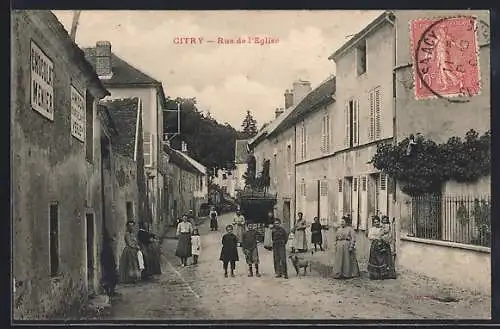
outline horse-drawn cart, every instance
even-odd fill
[[[277,202],[277,195],[269,193],[264,190],[258,190],[246,188],[238,193],[237,202],[240,210],[246,221],[247,227],[254,227],[257,232],[257,238],[259,242],[263,242],[264,238],[264,231],[269,212],[273,210]]]

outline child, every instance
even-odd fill
[[[257,233],[255,230],[253,225],[249,225],[246,231],[242,235],[242,240],[241,244],[247,263],[249,267],[249,272],[248,276],[253,278],[253,270],[252,265],[255,265],[256,276],[259,277],[261,276],[259,272],[259,257],[257,245]]]
[[[295,234],[293,229],[292,229],[289,234],[288,243],[291,248],[291,253],[295,253],[295,243],[294,238],[295,240]]]
[[[191,242],[193,259],[193,263],[195,266],[198,262],[198,258],[200,254],[201,245],[201,241],[198,229],[194,229],[193,231],[193,235],[191,237]]]
[[[236,261],[239,261],[237,246],[237,237],[233,233],[233,225],[226,225],[226,231],[227,233],[223,235],[222,240],[222,247],[220,255],[220,259],[223,263],[224,275],[227,279],[228,275],[227,270],[229,263],[231,263],[231,277],[234,277],[234,273]]]
[[[215,207],[212,207],[210,213],[209,212],[210,220],[210,227],[211,231],[217,231],[218,229],[218,223],[217,219],[218,215],[216,209],[215,211]]]
[[[160,275],[161,273],[161,250],[159,238],[156,234],[151,234],[150,239],[150,243],[148,249],[148,255],[150,255],[150,271],[152,275]]]

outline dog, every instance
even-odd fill
[[[292,253],[289,257],[296,271],[297,275],[298,276],[299,276],[299,272],[302,267],[304,270],[304,274],[302,275],[306,276],[307,269],[309,268],[309,272],[311,272],[312,271],[311,266],[311,260],[300,258],[296,253]],[[311,254],[314,254],[313,250],[312,252],[311,250]]]

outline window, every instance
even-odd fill
[[[301,158],[303,161],[306,157],[306,130],[305,123],[302,123],[300,130],[300,136],[301,147],[300,152]]]
[[[363,176],[361,182],[362,180],[362,191],[367,191],[367,177],[365,176]]]
[[[54,203],[49,205],[49,230],[50,234],[49,245],[50,257],[49,255],[51,276],[57,276],[59,272],[59,219],[58,204]]]
[[[152,160],[153,152],[152,154],[153,146],[153,141],[152,134],[148,133],[144,133],[144,138],[143,142],[144,150],[144,162],[145,166],[152,166]]]
[[[353,178],[353,191],[356,192],[358,191],[358,178],[354,177],[356,178]]]
[[[322,128],[321,147],[321,151],[324,153],[328,153],[329,151],[330,133],[329,114],[325,114],[323,118],[322,119]]]
[[[321,181],[320,184],[320,196],[327,196],[328,194],[328,182],[326,181]]]
[[[356,62],[357,76],[361,75],[365,73],[367,69],[366,48],[366,39],[360,42],[362,43],[356,47]]]
[[[85,134],[86,154],[86,158],[88,162],[92,163],[93,161],[94,146],[93,142],[94,138],[93,128],[94,118],[94,99],[91,94],[87,90],[86,95],[86,130]]]
[[[380,189],[382,190],[386,190],[387,186],[387,177],[386,175],[381,173],[379,176],[380,178]]]
[[[350,100],[346,102],[345,111],[345,130],[346,128],[345,135],[345,146],[350,148],[359,144],[359,102],[356,100]]]
[[[377,87],[371,91],[369,95],[370,111],[369,139],[371,141],[375,140],[380,139],[381,135],[381,92],[380,87]]]
[[[287,145],[287,164],[288,172],[291,173],[292,171],[292,158],[291,145]]]
[[[132,220],[134,218],[134,214],[133,203],[131,202],[126,202],[126,211],[127,221],[130,220]]]
[[[304,179],[301,180],[300,189],[300,195],[304,197],[306,196],[306,184]]]

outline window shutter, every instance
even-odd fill
[[[321,142],[320,149],[323,154],[325,151],[325,121],[325,117],[322,118],[321,135]]]
[[[369,113],[370,120],[368,130],[369,137],[369,141],[372,141],[374,138],[375,110],[374,105],[375,107],[374,92],[372,91],[370,91],[369,98],[369,102],[370,106]]]
[[[344,180],[340,179],[338,181],[338,192],[341,193],[342,193],[343,189],[343,181]]]
[[[387,182],[387,175],[380,173],[379,176],[380,181],[379,183],[378,204],[378,209],[381,215],[388,215],[387,213],[388,207],[388,203]]]
[[[375,138],[377,138],[377,139],[381,138],[381,92],[379,87],[375,91]]]
[[[349,101],[346,101],[345,106],[345,113],[344,115],[345,119],[344,121],[345,127],[344,146],[347,147],[349,146],[349,106]]]
[[[336,218],[337,224],[339,224],[342,216],[343,216],[343,192],[342,194],[343,188],[343,179],[338,179],[338,192],[337,207],[336,211],[337,215]]]
[[[360,176],[361,185],[359,188],[359,200],[358,204],[359,210],[359,224],[358,228],[361,230],[365,230],[367,229],[368,217],[368,203],[367,182],[367,178],[366,176],[362,176],[361,178]]]
[[[358,129],[359,123],[358,114],[358,102],[359,101],[355,100],[353,102],[353,123],[352,121],[353,127],[352,131],[353,133],[353,143],[354,145],[358,145],[359,141],[358,139],[359,135]]]
[[[351,205],[352,213],[352,227],[357,230],[358,228],[359,220],[358,203],[359,199],[358,184],[358,179],[356,176],[354,179],[353,177],[352,190],[352,207]]]
[[[329,152],[330,150],[329,146],[330,144],[330,129],[329,114],[327,114],[326,117],[326,148],[326,152]]]

